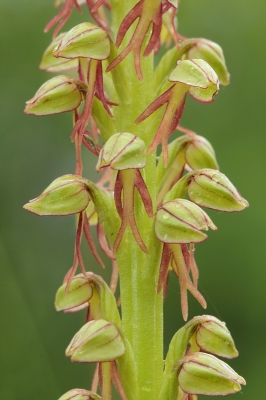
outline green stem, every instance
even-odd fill
[[[120,285],[122,316],[122,329],[132,348],[136,367],[137,383],[136,398],[131,393],[127,393],[128,400],[136,400],[159,399],[159,393],[161,388],[163,372],[163,302],[162,293],[157,294],[157,287],[161,252],[162,248],[161,244],[157,239],[154,232],[154,218],[148,217],[138,193],[135,190],[134,209],[136,221],[141,236],[148,249],[148,254],[144,253],[136,242],[130,229],[126,229],[116,255],[120,277]],[[114,108],[114,123],[116,132],[129,132],[135,134],[145,141],[147,148],[150,144],[156,131],[152,128],[154,120],[145,121],[135,126],[135,120],[153,100],[155,90],[154,85],[153,56],[141,57],[141,64],[143,80],[139,81],[136,75],[134,64],[133,55],[129,54],[116,68],[122,68],[127,80],[128,93],[130,94],[130,101],[120,101],[119,106]],[[155,152],[147,156],[146,168],[141,171],[150,194],[155,212],[156,202],[156,159]],[[113,23],[112,27],[115,36],[121,22],[128,11],[136,5],[137,0],[130,0],[126,2],[111,0]],[[130,29],[118,51],[120,53],[127,44],[135,28]]]
[[[134,400],[154,399],[158,398],[162,380],[163,366],[163,327],[162,294],[157,295],[157,285],[161,246],[154,234],[154,219],[147,216],[138,194],[135,197],[135,215],[140,234],[148,249],[149,253],[145,254],[138,246],[129,228],[126,231],[117,253],[117,259],[120,275],[120,286],[122,305],[122,320],[123,330],[132,347],[137,369],[138,398]],[[124,104],[119,107],[119,115],[115,115],[118,131],[128,131],[136,134],[149,144],[151,140],[148,124],[144,122],[138,127],[133,123],[150,102],[153,90],[151,85],[153,72],[150,57],[146,59],[142,58],[143,81],[139,82],[136,77],[136,73],[132,68],[133,62],[130,56],[123,61],[125,69],[131,70],[130,83],[132,95],[132,104],[124,110]],[[147,156],[147,164],[143,175],[155,207],[156,201],[156,171],[155,154]]]

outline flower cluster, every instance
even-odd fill
[[[187,95],[202,103],[211,103],[222,85],[229,85],[229,76],[222,50],[215,42],[201,38],[186,39],[177,30],[176,17],[179,7],[179,0],[146,0],[122,2],[115,0],[56,0],[56,7],[61,7],[59,12],[45,27],[46,32],[56,25],[52,42],[45,51],[40,66],[43,71],[60,74],[46,81],[26,105],[25,112],[36,116],[73,112],[73,126],[69,131],[71,139],[75,144],[76,167],[74,172],[55,179],[42,194],[25,205],[25,209],[41,216],[55,216],[76,215],[77,223],[73,263],[56,295],[56,307],[57,311],[74,312],[87,308],[86,322],[75,335],[66,350],[66,356],[75,362],[97,363],[91,390],[73,389],[63,395],[59,400],[111,400],[113,384],[122,400],[141,400],[145,398],[175,400],[197,399],[197,395],[227,395],[239,391],[245,380],[216,356],[232,358],[238,355],[232,338],[224,323],[209,315],[195,317],[174,335],[163,363],[163,324],[162,303],[166,296],[169,274],[173,272],[179,281],[182,313],[185,322],[188,317],[188,290],[205,309],[208,305],[198,289],[199,272],[194,255],[195,246],[208,238],[205,231],[218,229],[203,208],[227,212],[241,211],[249,205],[225,175],[220,172],[213,147],[208,140],[180,125]],[[103,267],[103,262],[98,252],[102,250],[112,263],[113,268],[110,286],[99,276],[87,270],[80,250],[83,234],[97,262]],[[98,158],[96,170],[102,177],[95,183],[83,176],[82,146]],[[84,22],[64,33],[59,33],[75,8],[81,13],[83,5],[87,8],[95,22]],[[169,48],[155,69],[153,64],[154,56],[164,44]],[[96,226],[100,250],[96,246],[90,229]],[[115,294],[119,275],[121,297],[117,299]],[[182,131],[182,136],[170,138],[176,131]],[[59,75],[71,70],[71,76]],[[76,274],[79,265],[82,274]],[[118,308],[121,303],[122,317]],[[99,385],[101,396],[97,393]]]

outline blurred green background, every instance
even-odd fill
[[[64,357],[64,351],[73,335],[84,321],[84,314],[70,315],[56,313],[53,305],[55,293],[72,261],[74,240],[74,218],[39,218],[22,210],[22,205],[36,196],[57,176],[74,171],[74,149],[69,139],[71,118],[69,114],[40,118],[23,115],[24,104],[50,75],[37,70],[43,51],[50,42],[51,34],[43,34],[43,27],[54,14],[53,0],[0,0],[1,68],[1,131],[0,262],[1,283],[0,356],[0,398],[7,400],[55,400],[72,387],[89,388],[92,366],[73,364]],[[265,158],[266,146],[265,123],[265,73],[266,69],[265,26],[266,4],[264,0],[187,0],[181,2],[179,17],[180,32],[187,37],[204,37],[216,41],[223,47],[231,77],[231,86],[222,89],[212,105],[204,105],[188,100],[182,124],[208,138],[214,146],[221,169],[250,203],[250,208],[239,214],[210,213],[219,231],[209,235],[209,240],[196,248],[196,257],[200,272],[200,289],[208,302],[207,312],[225,321],[232,333],[241,356],[229,364],[247,379],[247,385],[237,397],[247,399],[264,399],[266,366],[265,313],[266,305],[265,282],[266,278],[265,233],[266,218],[265,207]],[[170,283],[165,309],[165,349],[176,330],[182,325],[179,302],[178,282],[174,279]],[[103,273],[90,257],[88,248],[83,249],[88,269]],[[204,312],[190,296],[189,301],[190,318]],[[85,9],[81,18],[76,11],[66,29],[87,19],[89,15]],[[96,159],[92,157],[85,167],[86,176],[93,179]],[[109,280],[108,267],[103,275]]]

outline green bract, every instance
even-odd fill
[[[77,332],[66,350],[66,356],[71,358],[72,361],[81,362],[101,362],[112,361],[123,355],[125,351],[125,347],[118,329],[115,325],[103,319],[94,320],[87,323]]]
[[[82,57],[95,59],[96,60],[103,60],[109,57],[110,51],[110,44],[109,39],[107,34],[104,30],[93,24],[89,22],[85,22],[76,26],[66,33],[59,43],[55,48],[53,52],[54,56],[57,57],[69,58],[69,59]]]
[[[146,149],[144,141],[138,137],[128,132],[124,132],[115,134],[106,142],[99,155],[98,162],[96,168],[98,171],[108,166],[115,170],[122,170],[134,168],[138,168],[137,169],[145,167],[146,163]]]
[[[61,113],[71,111],[77,109],[83,99],[87,89],[87,85],[80,81],[63,75],[61,75],[50,79],[42,85],[33,98],[26,102],[25,113],[39,116],[40,115],[48,115]]]

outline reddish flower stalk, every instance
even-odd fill
[[[106,255],[106,256],[112,260],[114,260],[116,259],[110,247],[108,242],[103,228],[101,224],[99,222],[97,225],[97,231],[98,241],[100,246],[102,250]]]
[[[72,131],[71,136],[71,140],[74,141],[77,133],[78,140],[76,138],[76,150],[77,158],[76,169],[75,173],[81,176],[82,172],[82,166],[80,152],[80,147],[83,140],[84,135],[86,131],[86,127],[91,116],[91,114],[94,96],[96,94],[98,98],[102,101],[104,107],[110,116],[112,117],[112,114],[105,96],[103,88],[103,83],[102,66],[101,61],[97,60],[91,59],[88,66],[87,78],[88,82],[88,89],[86,94],[85,103],[81,115],[77,117],[76,122]]]
[[[61,29],[65,24],[70,17],[73,9],[75,6],[80,13],[81,13],[81,9],[77,1],[78,0],[66,0],[60,12],[45,26],[44,31],[44,32],[48,32],[56,23],[58,23],[57,27],[55,29],[53,34],[53,38],[55,38]]]
[[[94,244],[92,236],[90,232],[88,223],[85,211],[82,211],[79,215],[77,228],[75,242],[74,254],[74,258],[72,266],[65,276],[64,281],[67,285],[65,290],[67,292],[79,265],[84,276],[86,276],[86,271],[83,260],[81,252],[81,247],[82,231],[84,231],[85,237],[90,248],[95,258],[100,265],[104,268],[104,265],[97,252],[97,250]]]
[[[183,36],[179,35],[179,34],[176,29],[175,23],[175,19],[178,9],[178,4],[177,7],[170,1],[167,0],[162,3],[162,11],[164,15],[167,12],[169,12],[170,16],[170,26],[167,26],[168,31],[171,35],[174,41],[177,48],[179,49],[180,45],[179,43],[180,39],[183,39]]]
[[[116,362],[114,361],[110,361],[112,362],[103,362],[99,363],[98,369],[99,381],[100,386],[102,395],[102,399],[111,400],[111,384],[113,383],[121,399],[122,400],[127,400],[127,397],[125,393],[122,385],[120,379],[117,369]]]
[[[207,305],[204,298],[201,294],[196,288],[191,281],[185,260],[182,251],[181,245],[177,244],[169,245],[172,252],[173,260],[172,266],[174,273],[178,276],[180,288],[181,302],[181,308],[183,317],[186,322],[188,315],[188,306],[187,291],[189,290],[194,297],[195,297],[204,309]]]
[[[140,123],[150,116],[155,111],[165,104],[167,104],[161,123],[149,148],[149,153],[155,150],[160,143],[162,143],[162,148],[164,160],[164,164],[166,167],[168,160],[168,137],[173,133],[177,126],[181,118],[184,109],[185,97],[186,93],[188,90],[188,86],[181,84],[177,83],[169,88],[169,89],[157,98],[154,102],[149,105],[143,113],[139,116],[135,122],[136,124]]]
[[[95,2],[93,1],[95,0],[86,0],[86,2],[91,14],[94,19],[103,30],[109,31],[108,21],[104,13],[102,11],[100,14],[99,8],[103,5],[107,5],[109,9],[110,7],[106,1],[107,0],[99,0]]]
[[[152,32],[150,38],[143,55],[147,56],[155,49],[160,37],[160,35],[162,24],[162,7],[161,0],[140,0],[126,16],[121,24],[117,35],[116,46],[120,46],[128,30],[137,19],[139,19],[137,26],[130,41],[126,47],[108,66],[107,71],[109,71],[117,65],[132,51],[134,54],[134,60],[136,72],[139,80],[143,80],[141,68],[140,57],[141,49],[150,26],[152,23]]]
[[[114,253],[117,251],[127,226],[131,228],[134,238],[141,249],[148,254],[148,250],[141,237],[138,228],[136,224],[134,208],[134,196],[135,188],[137,189],[140,195],[147,214],[151,218],[153,214],[152,205],[152,201],[145,183],[139,170],[137,169],[133,169],[129,170],[124,170],[118,171],[115,186],[115,191],[114,195],[116,207],[119,215],[122,221],[120,228],[113,247]]]
[[[188,308],[187,291],[189,290],[194,297],[196,298],[203,308],[206,308],[206,301],[197,289],[197,285],[198,273],[196,265],[194,260],[194,256],[191,256],[191,252],[193,255],[193,245],[188,254],[187,246],[183,244],[164,244],[163,249],[160,268],[159,280],[157,289],[158,293],[163,289],[165,290],[166,285],[169,271],[169,267],[170,263],[172,268],[174,272],[177,276],[179,280],[181,300],[181,307],[182,313],[184,320],[187,320],[188,312]],[[193,284],[190,278],[189,274],[190,268],[192,273],[193,279]]]

